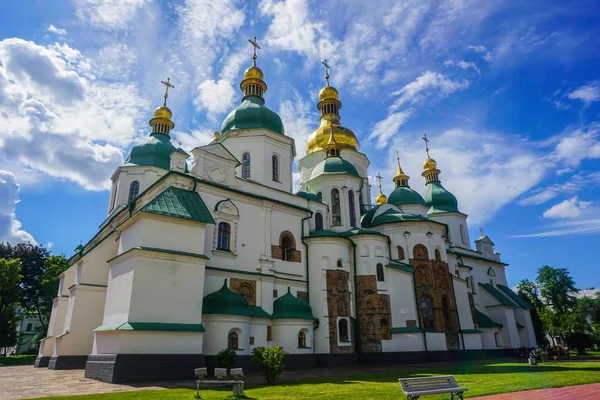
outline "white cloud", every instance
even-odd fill
[[[399,97],[390,108],[392,111],[397,109],[406,103],[416,103],[428,97],[445,98],[458,91],[466,89],[469,85],[469,81],[465,80],[461,81],[454,81],[439,73],[435,72],[427,71],[411,82],[407,84],[401,89],[393,94]]]
[[[556,147],[553,155],[556,160],[563,163],[568,167],[577,167],[583,159],[593,159],[600,158],[600,123],[594,122],[582,128],[576,129],[561,138]]]
[[[135,86],[127,83],[108,84],[94,79],[89,67],[90,62],[77,51],[65,45],[45,47],[19,39],[7,39],[0,42],[0,57],[3,63],[0,67],[0,103],[4,109],[0,116],[0,122],[5,128],[0,139],[0,158],[53,177],[72,180],[89,190],[105,190],[108,186],[108,177],[123,160],[122,149],[138,138],[138,127],[143,126],[140,118],[148,108],[147,103],[139,95]]]
[[[577,195],[571,198],[555,205],[548,209],[543,212],[543,218],[574,218],[579,217],[582,213],[582,211],[589,207],[593,203],[589,202],[579,201]]]
[[[444,63],[445,66],[455,66],[464,70],[473,69],[479,75],[481,75],[480,70],[474,62],[469,62],[462,60],[456,62],[452,60],[446,60]]]
[[[305,101],[296,89],[290,89],[293,95],[292,99],[283,100],[280,105],[279,114],[285,127],[285,134],[294,138],[297,157],[304,157],[305,151],[308,136],[316,129],[318,121],[315,117],[315,113],[310,110],[315,105],[310,101]]]
[[[213,80],[206,80],[198,86],[199,93],[198,97],[194,100],[194,104],[200,109],[204,109],[208,111],[210,117],[214,119],[216,114],[222,113],[231,109],[233,104],[233,100],[235,95],[235,90],[229,81],[227,81],[222,79],[216,82]]]
[[[475,51],[477,53],[482,54],[483,59],[486,61],[490,62],[492,59],[492,55],[491,53],[485,46],[481,45],[470,45],[469,44],[468,49]]]
[[[122,30],[128,28],[131,21],[136,17],[139,10],[150,2],[148,0],[73,0],[73,4],[78,18],[92,27],[109,30]]]
[[[592,103],[600,100],[600,81],[592,81],[574,90],[566,95],[569,99],[580,100],[587,106]]]
[[[67,33],[66,29],[58,28],[52,24],[51,23],[48,27],[48,31],[52,33],[54,33],[60,36],[63,36],[67,34]]]
[[[94,70],[97,71],[99,77],[112,81],[129,79],[133,75],[134,69],[138,61],[138,55],[137,50],[133,47],[124,43],[111,43],[100,49],[93,61],[94,65]]]
[[[32,235],[21,229],[21,224],[16,218],[15,211],[16,205],[19,201],[19,193],[20,187],[16,179],[15,175],[7,171],[0,170],[0,242],[5,242],[14,243],[27,242],[36,243]]]
[[[414,112],[413,108],[403,111],[391,113],[383,120],[379,121],[373,128],[368,138],[368,141],[377,140],[376,147],[378,149],[384,148],[390,139],[397,134],[401,126],[405,124]]]
[[[587,174],[578,174],[573,176],[568,181],[547,186],[536,190],[531,193],[526,197],[518,201],[518,204],[523,206],[532,205],[540,205],[561,195],[566,194],[574,194],[585,188],[590,188],[596,186],[600,186],[600,171]]]

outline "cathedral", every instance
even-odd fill
[[[338,91],[329,84],[329,66],[325,63],[325,85],[318,94],[319,126],[309,137],[305,154],[296,164],[301,177],[299,192],[294,193],[292,175],[296,150],[293,137],[286,135],[280,116],[265,105],[266,82],[256,62],[256,40],[252,64],[244,73],[240,86],[243,96],[240,105],[229,113],[211,143],[187,152],[173,144],[169,135],[174,126],[167,102],[170,80],[162,81],[166,88],[163,104],[154,111],[148,141],[134,146],[113,175],[107,217],[89,243],[77,247],[61,277],[46,336],[42,341],[35,366],[56,369],[85,369],[85,377],[114,382],[191,378],[195,367],[214,366],[217,352],[228,348],[236,350],[238,365],[250,369],[251,350],[258,346],[282,346],[289,354],[285,362],[287,369],[468,359],[513,354],[515,348],[536,346],[529,305],[507,286],[504,264],[489,237],[482,232],[471,247],[466,214],[461,212],[456,197],[441,184],[441,168],[431,156],[426,136],[422,177],[427,184],[422,195],[411,188],[399,160],[392,193],[382,194],[380,174],[376,204],[372,205],[368,169],[370,163],[353,131],[340,123],[341,102]]]

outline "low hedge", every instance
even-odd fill
[[[0,366],[7,366],[28,365],[34,365],[37,355],[15,355],[17,356],[0,357]]]

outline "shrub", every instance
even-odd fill
[[[226,368],[230,369],[235,367],[236,354],[235,350],[231,349],[224,349],[219,351],[216,357],[216,368]]]
[[[7,366],[28,365],[33,365],[36,359],[37,355],[15,355],[17,356],[0,357],[0,366]]]
[[[282,347],[276,346],[272,348],[262,347],[257,347],[252,350],[252,361],[260,365],[261,375],[268,385],[276,382],[282,373],[285,366],[284,363],[284,359],[289,353],[285,352]]]

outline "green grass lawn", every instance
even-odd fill
[[[0,357],[0,366],[6,366],[27,365],[34,365],[37,355],[15,355],[17,356]]]
[[[416,370],[377,373],[343,377],[335,377],[282,383],[274,386],[247,385],[245,392],[248,399],[330,399],[334,400],[361,399],[404,399],[402,392],[397,380],[401,377],[412,377],[450,374],[455,376],[460,385],[470,388],[465,397],[471,397],[532,389],[558,387],[600,382],[600,362],[559,362],[540,365],[534,367],[524,363],[474,363],[442,368],[423,368]],[[195,398],[195,389],[173,389],[171,390],[145,391],[66,397],[56,397],[51,399],[112,399],[127,400],[140,399],[191,400]],[[201,399],[209,400],[232,399],[231,388],[220,390],[201,390]],[[429,396],[423,398],[429,400],[448,399],[449,396]]]

